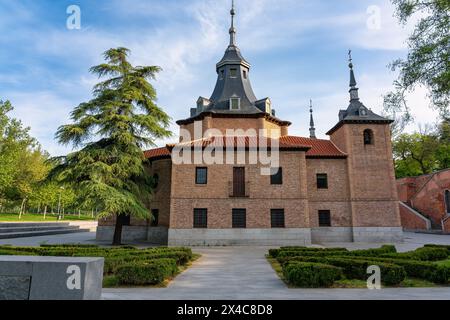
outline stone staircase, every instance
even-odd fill
[[[65,234],[85,232],[90,232],[90,229],[83,229],[76,225],[72,225],[68,222],[54,223],[33,223],[0,223],[0,239],[20,238],[27,237],[33,237],[51,235]]]

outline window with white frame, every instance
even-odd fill
[[[230,110],[239,110],[240,108],[240,98],[231,98],[230,101]]]

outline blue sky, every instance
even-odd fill
[[[53,138],[58,126],[69,122],[69,114],[72,108],[91,97],[91,88],[98,80],[87,72],[90,67],[102,62],[102,53],[112,47],[125,46],[132,50],[131,62],[137,65],[159,65],[164,69],[154,83],[159,95],[158,102],[173,119],[172,131],[179,134],[175,121],[186,118],[199,96],[210,97],[216,81],[215,65],[221,58],[228,42],[230,0],[4,0],[0,0],[0,100],[11,100],[15,108],[14,115],[31,127],[31,132],[53,156],[67,153],[71,149],[58,145]],[[400,27],[393,15],[393,8],[388,0],[237,0],[237,41],[245,58],[253,65],[250,74],[254,90],[258,98],[270,97],[279,118],[292,121],[291,134],[308,136],[308,106],[310,97],[314,100],[316,125],[319,137],[325,138],[325,132],[337,122],[338,110],[348,106],[348,73],[347,50],[352,49],[360,96],[364,104],[378,113],[382,111],[382,95],[391,89],[395,74],[386,67],[391,61],[406,55],[406,39],[412,26]],[[435,121],[437,114],[429,109],[425,88],[418,88],[408,98],[417,121],[409,130],[413,130],[422,123]],[[67,8],[71,5],[78,5],[81,10],[81,30],[70,30],[66,28]],[[176,136],[168,141],[157,141],[159,145],[176,140]]]

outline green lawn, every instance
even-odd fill
[[[0,222],[50,222],[57,221],[57,215],[47,214],[44,221],[44,214],[33,214],[29,213],[23,214],[19,221],[19,214],[0,213]],[[81,215],[79,218],[77,214],[75,215],[71,215],[65,214],[63,221],[80,221],[80,220],[84,221],[95,220],[90,216],[85,215]]]

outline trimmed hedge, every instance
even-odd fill
[[[345,276],[349,279],[356,279],[365,280],[368,278],[367,269],[369,266],[374,265],[374,261],[359,259],[353,259],[346,257],[300,257],[281,258],[279,261],[284,265],[297,261],[319,263],[326,264],[341,268]],[[406,277],[405,269],[401,266],[390,263],[380,262],[376,263],[380,268],[381,272],[381,279],[384,284],[389,285],[396,285],[402,282]]]
[[[324,287],[328,287],[332,286],[334,282],[342,277],[342,270],[337,267],[329,265],[317,263],[303,262],[292,262],[283,266],[283,273],[285,278],[289,283],[299,287],[313,288]]]
[[[384,245],[380,248],[370,249],[357,250],[351,251],[350,250],[349,255],[354,256],[379,256],[385,254],[397,253],[397,251],[394,245]]]
[[[151,285],[158,284],[162,282],[167,278],[173,276],[177,272],[177,268],[176,261],[172,259],[157,259],[145,264],[141,263],[124,265],[117,270],[117,277],[120,284],[125,285]]]
[[[356,257],[359,258],[370,260],[374,263],[380,262],[387,263],[392,263],[401,266],[406,270],[407,276],[422,279],[438,284],[447,284],[450,279],[450,268],[445,266],[441,266],[436,264],[432,262],[411,260],[403,259],[379,258],[363,257]]]
[[[445,245],[429,244],[425,244],[424,247],[435,248],[442,248],[447,250],[450,256],[450,245]]]
[[[63,244],[65,245],[43,245],[40,247],[24,247],[0,246],[0,255],[29,255],[52,256],[79,257],[105,257],[104,270],[104,275],[117,275],[117,272],[124,267],[132,268],[137,267],[151,270],[149,277],[153,279],[146,278],[142,281],[137,278],[128,281],[134,281],[139,285],[139,281],[153,284],[158,283],[178,271],[178,265],[186,265],[193,257],[192,250],[189,248],[173,247],[175,248],[163,247],[151,248],[142,250],[132,246],[128,246],[113,248],[104,248],[92,245]],[[122,278],[126,279],[132,276],[125,276],[126,272],[122,270]],[[170,270],[169,274],[166,270]],[[158,260],[158,263],[153,263]],[[144,268],[143,266],[150,266]]]
[[[269,249],[269,255],[274,258],[278,258],[277,257],[280,252],[293,252],[303,253],[324,252],[344,252],[348,251],[347,249],[343,248],[319,248],[301,247],[297,247],[293,246],[291,247],[282,247],[278,249]]]
[[[446,248],[430,247],[423,247],[417,249],[414,251],[393,254],[393,253],[384,254],[379,257],[398,259],[416,260],[423,261],[436,261],[448,259],[449,253]]]

